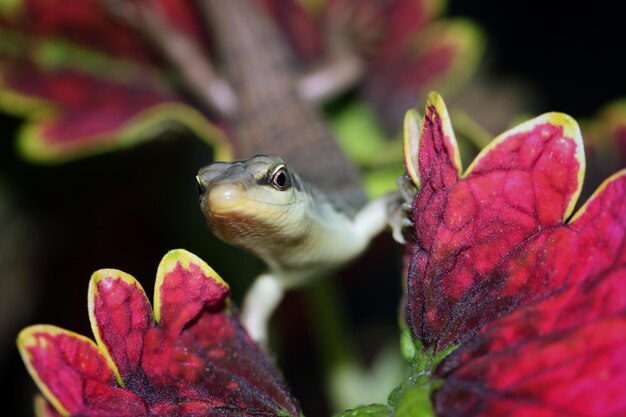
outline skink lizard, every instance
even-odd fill
[[[326,64],[315,72],[304,74],[296,58],[280,32],[253,0],[196,0],[210,33],[214,56],[205,56],[205,47],[178,30],[143,2],[126,2],[119,0],[99,0],[110,12],[141,32],[173,68],[191,95],[225,122],[239,157],[265,153],[280,154],[284,159],[268,155],[258,155],[249,159],[228,163],[215,163],[200,170],[197,178],[203,212],[212,231],[226,242],[250,251],[266,262],[270,269],[256,280],[245,299],[242,313],[243,321],[253,338],[262,341],[266,338],[266,325],[284,290],[330,272],[361,254],[373,236],[382,230],[388,222],[389,212],[400,213],[397,196],[390,196],[368,203],[357,171],[339,148],[331,131],[311,101],[322,98],[357,81],[362,73],[361,62],[341,36],[330,43],[334,52]],[[400,239],[401,221],[395,221],[395,236]]]
[[[252,158],[229,163],[219,162],[200,169],[197,179],[202,209],[211,231],[226,242],[251,252],[267,263],[268,271],[258,277],[246,295],[242,310],[242,321],[254,339],[264,344],[270,316],[282,298],[284,291],[330,273],[355,258],[365,250],[371,239],[386,227],[393,211],[394,236],[401,240],[401,200],[395,194],[367,203],[358,172],[339,148],[331,131],[316,109],[302,94],[300,73],[297,60],[276,27],[256,6],[255,2],[247,0],[200,0],[201,5],[214,38],[219,67],[235,98],[235,109],[227,118],[239,155]],[[266,154],[280,154],[284,159]]]
[[[370,202],[355,214],[317,189],[303,182],[296,173],[289,169],[281,158],[269,155],[259,155],[230,163],[217,162],[201,169],[196,177],[200,196],[200,205],[210,228],[215,234],[226,242],[252,252],[268,265],[268,271],[258,277],[246,296],[242,311],[242,321],[253,338],[263,344],[266,339],[266,327],[271,314],[281,299],[284,291],[325,275],[352,260],[364,251],[372,238],[386,227],[399,205],[398,194],[392,193]],[[401,240],[400,223],[395,222],[394,235]]]

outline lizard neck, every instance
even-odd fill
[[[297,221],[290,224],[287,231],[284,227],[280,235],[271,241],[280,242],[275,249],[266,244],[262,246],[258,244],[251,249],[266,262],[272,273],[284,280],[285,287],[297,286],[313,277],[318,277],[335,269],[355,258],[363,251],[369,242],[363,239],[356,227],[354,220],[349,213],[345,213],[327,198],[325,194],[320,195],[318,191],[311,189],[307,195],[305,207],[305,215]],[[284,233],[290,234],[291,239],[289,244],[284,244]],[[267,251],[259,251],[258,247],[264,247]]]
[[[326,193],[338,196],[354,207],[361,207],[366,200],[357,171],[338,146],[333,134],[316,109],[299,97],[296,90],[297,60],[279,30],[255,3],[249,0],[201,0],[212,30],[216,50],[223,75],[233,88],[238,100],[238,112],[229,122],[239,156],[245,158],[262,153],[279,155],[306,181]]]

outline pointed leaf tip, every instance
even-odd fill
[[[152,309],[142,286],[134,277],[122,271],[115,269],[101,269],[93,274],[89,284],[88,297],[88,308],[91,327],[97,343],[112,370],[115,374],[119,385],[123,387],[128,376],[138,368],[142,352],[143,336],[147,330],[153,323]]]
[[[435,187],[444,187],[457,181],[461,171],[460,154],[448,111],[442,97],[437,92],[431,92],[426,102],[424,114],[418,126],[417,111],[408,111],[405,118],[405,136],[404,140],[405,160],[407,171],[418,188],[423,187],[426,178]]]
[[[419,143],[419,135],[421,128],[421,117],[416,109],[411,109],[406,112],[404,122],[404,162],[407,173],[417,188],[420,189],[420,183],[418,163]]]
[[[108,366],[94,341],[86,337],[52,325],[32,325],[21,331],[18,337],[18,348],[26,366],[33,379],[45,397],[61,415],[67,416],[85,408],[85,391],[93,384],[112,389],[116,387],[115,376]]]
[[[17,344],[18,350],[28,372],[48,403],[52,404],[55,409],[63,416],[69,416],[68,410],[64,407],[45,381],[41,377],[38,369],[34,362],[34,352],[30,349],[45,349],[48,344],[45,339],[41,340],[36,335],[46,333],[52,335],[58,334],[65,331],[57,326],[40,324],[42,325],[32,325],[25,328],[20,331],[17,338]]]
[[[442,96],[436,92],[431,92],[428,97],[426,105],[426,109],[424,117],[425,119],[422,125],[422,134],[425,134],[426,127],[426,117],[430,116],[432,120],[439,119],[436,125],[441,131],[446,153],[452,166],[456,169],[457,176],[461,176],[462,168],[459,147],[456,139],[448,109]]]
[[[178,264],[185,269],[189,269],[192,264],[200,268],[206,276],[211,278],[221,285],[228,287],[228,285],[206,262],[196,255],[184,249],[175,249],[168,252],[162,259],[157,272],[157,281],[160,276],[172,271]]]
[[[168,328],[172,335],[181,330],[186,323],[205,307],[209,305],[215,305],[225,302],[230,288],[223,279],[207,264],[197,256],[183,249],[177,249],[169,252],[164,256],[158,268],[154,297],[154,319]]]
[[[626,167],[612,175],[601,183],[601,184],[582,206],[576,211],[573,216],[569,219],[568,224],[572,224],[576,222],[582,216],[587,213],[588,207],[596,203],[599,198],[604,196],[605,190],[613,185],[618,182],[626,182]],[[626,198],[626,195],[621,195],[617,198]]]

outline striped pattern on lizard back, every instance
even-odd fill
[[[282,36],[260,9],[251,0],[202,0],[203,5],[211,20],[212,35],[217,51],[220,70],[235,92],[238,100],[238,111],[229,121],[239,157],[245,158],[262,153],[279,155],[305,181],[326,193],[330,198],[342,200],[354,208],[360,208],[366,200],[359,176],[355,168],[339,148],[333,135],[323,118],[314,107],[300,98],[296,92],[297,60]]]

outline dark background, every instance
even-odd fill
[[[170,249],[182,247],[195,253],[205,260],[229,282],[237,301],[260,266],[254,259],[222,244],[210,235],[198,209],[193,178],[199,167],[211,160],[210,148],[183,132],[171,133],[144,145],[55,167],[34,166],[17,158],[13,136],[19,124],[18,119],[0,115],[0,179],[10,194],[0,250],[12,260],[10,264],[0,264],[2,279],[11,282],[10,291],[0,295],[0,313],[4,318],[0,351],[0,376],[3,387],[3,415],[31,416],[31,398],[35,389],[15,348],[14,340],[18,331],[27,325],[42,322],[55,324],[83,334],[90,334],[86,305],[87,283],[92,272],[100,268],[113,267],[123,270],[138,278],[150,295],[159,260]],[[536,113],[554,110],[566,112],[577,118],[592,116],[606,102],[626,95],[624,56],[626,40],[625,19],[609,1],[531,1],[519,2],[454,0],[449,2],[449,15],[470,17],[483,27],[487,34],[488,46],[483,73],[494,79],[516,80],[531,86],[536,98],[530,111]],[[379,265],[355,266],[342,282],[342,297],[354,335],[360,341],[395,337],[396,314],[400,287],[397,260],[388,270]],[[319,387],[321,380],[313,333],[306,328],[306,296],[301,293],[293,294],[281,309],[290,311],[276,320],[288,330],[281,333],[278,357],[288,380],[308,416],[327,415]],[[374,250],[392,257],[400,251],[384,239],[376,243]]]
[[[489,43],[487,60],[496,76],[515,77],[528,82],[536,88],[542,99],[537,111],[562,111],[577,118],[591,116],[605,103],[626,94],[626,18],[622,12],[618,12],[616,1],[553,1],[530,0],[519,2],[476,0],[452,0],[449,4],[449,14],[470,17],[479,23],[487,33]]]

